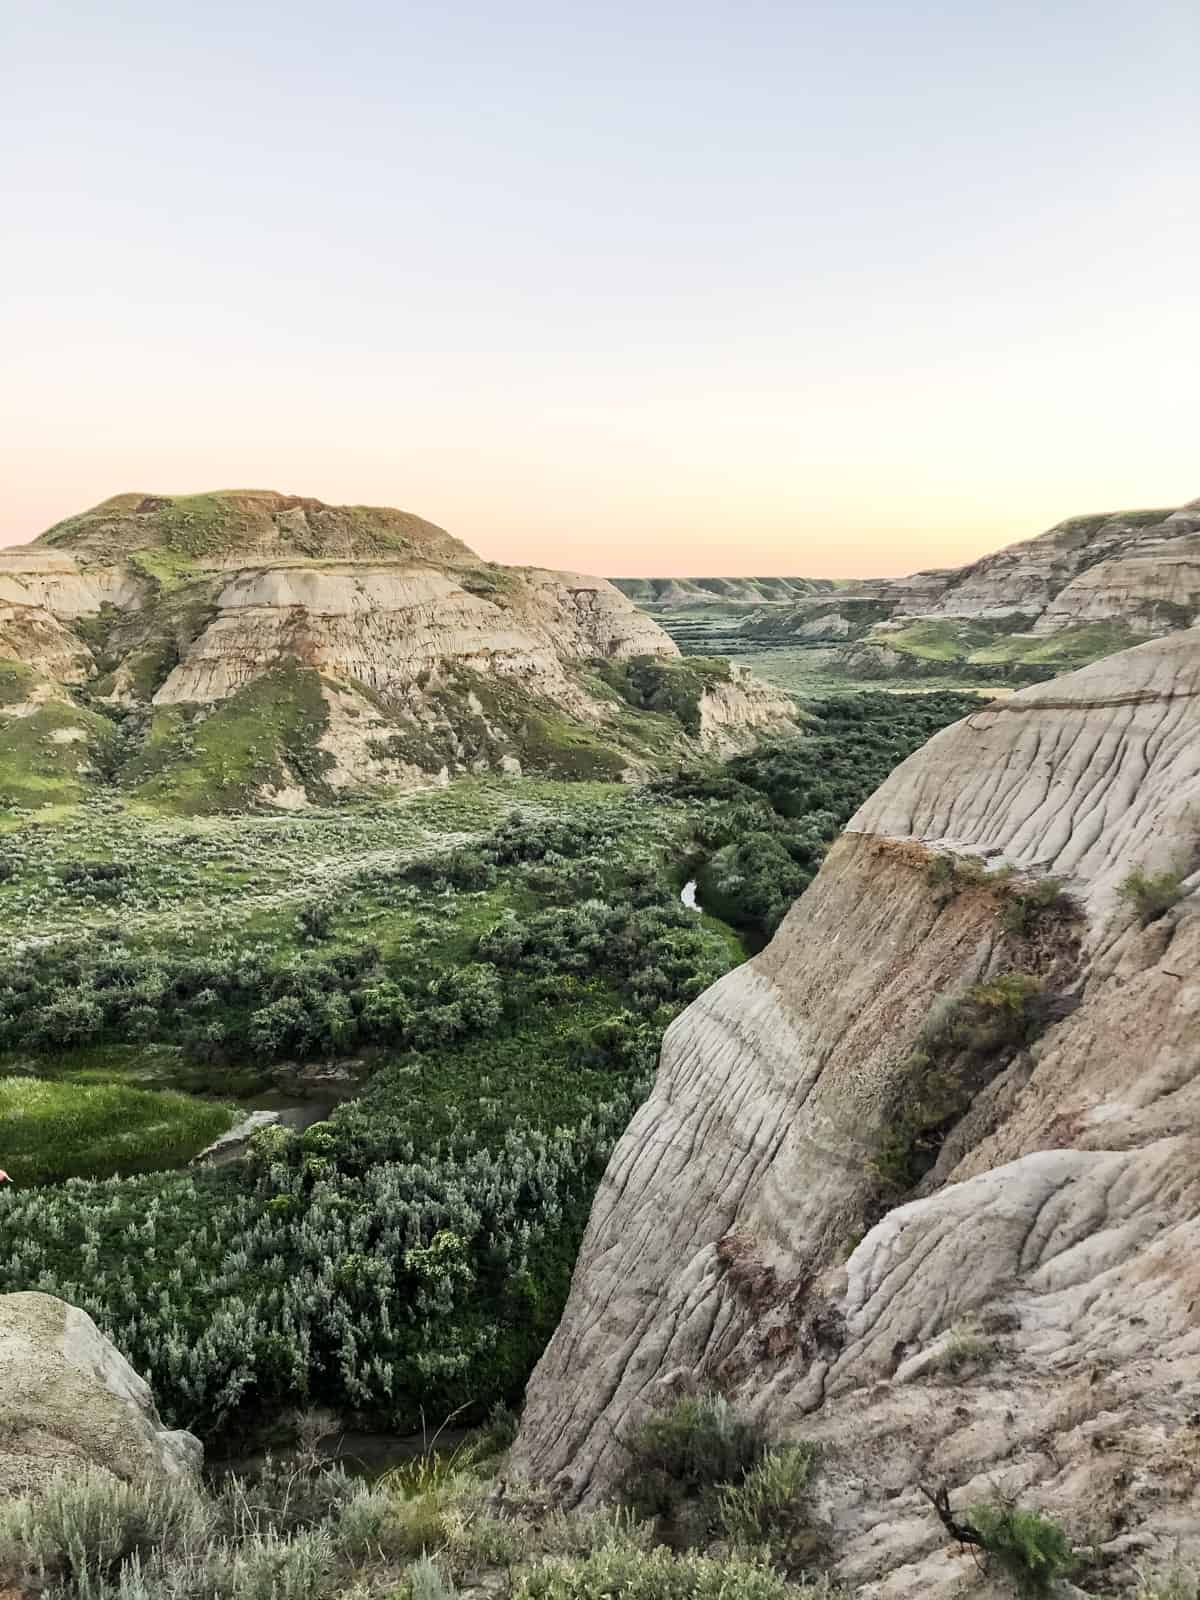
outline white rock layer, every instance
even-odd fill
[[[959,1506],[1009,1490],[1065,1519],[1078,1543],[1096,1542],[1119,1582],[1143,1543],[1165,1558],[1173,1541],[1200,1553],[1200,1506],[1194,1464],[1200,1401],[1200,1049],[1200,631],[1144,645],[983,710],[940,734],[902,765],[860,811],[765,952],[712,987],[667,1031],[657,1084],[615,1151],[593,1209],[564,1318],[531,1382],[514,1467],[579,1499],[602,1494],[624,1462],[621,1440],[646,1408],[693,1384],[716,1385],[759,1414],[773,1433],[817,1439],[827,1446],[819,1495],[842,1577],[882,1595],[948,1594],[976,1571],[952,1551],[916,1485],[946,1481]],[[890,1212],[861,1238],[872,1158],[921,1026],[939,999],[999,969],[1004,937],[990,890],[935,896],[927,874],[929,851],[949,848],[1065,880],[1082,910],[1080,1003],[993,1084],[946,1142],[930,1194]],[[1132,868],[1180,870],[1187,892],[1167,916],[1143,929],[1116,889]],[[976,1326],[992,1360],[957,1375],[945,1370],[946,1344],[964,1324]]]

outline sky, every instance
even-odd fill
[[[22,541],[109,494],[252,487],[407,508],[447,527],[488,558],[620,575],[887,574],[962,562],[1079,512],[1180,503],[1200,495],[1200,11],[1193,0],[825,0],[676,0],[274,3],[0,0],[0,544]]]

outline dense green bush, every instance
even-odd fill
[[[668,1408],[650,1415],[637,1425],[623,1442],[627,1457],[620,1484],[623,1501],[641,1516],[673,1516],[688,1502],[711,1502],[718,1486],[738,1486],[761,1461],[768,1447],[763,1429],[739,1413],[721,1396],[686,1397]]]
[[[1077,1564],[1069,1538],[1059,1524],[1037,1512],[1007,1504],[992,1503],[974,1506],[969,1513],[969,1524],[979,1536],[987,1557],[1007,1575],[1021,1594],[1037,1598],[1049,1594],[1060,1580],[1067,1577]]]
[[[705,906],[738,926],[770,936],[788,907],[814,877],[828,843],[895,766],[941,728],[979,706],[975,696],[946,693],[917,697],[879,693],[836,698],[811,705],[809,730],[801,736],[770,741],[718,765],[699,765],[651,786],[662,799],[703,803],[693,827],[701,860],[696,876]]]
[[[872,1166],[880,1184],[879,1204],[885,1208],[907,1194],[935,1164],[946,1137],[982,1087],[1043,1030],[1049,1015],[1050,1001],[1041,978],[1026,973],[1007,972],[946,997],[932,1009],[907,1060]]]
[[[1158,874],[1148,874],[1137,868],[1123,880],[1119,890],[1122,897],[1134,907],[1142,926],[1147,926],[1162,916],[1179,902],[1183,894],[1183,874],[1167,870]]]
[[[789,1566],[798,1555],[803,1566],[817,1547],[807,1512],[808,1493],[818,1454],[813,1446],[800,1444],[773,1447],[748,1470],[741,1482],[732,1483],[721,1489],[719,1501],[719,1523],[722,1534],[737,1546],[764,1546],[787,1558]]]

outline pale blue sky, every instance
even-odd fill
[[[252,486],[401,505],[444,523],[487,555],[612,572],[892,572],[969,557],[1073,512],[1199,496],[1200,9],[1193,3],[726,5],[236,5],[18,5],[1,0],[0,89],[8,236],[0,261],[3,315],[0,542],[30,537],[56,518],[116,491]]]

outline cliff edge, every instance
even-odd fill
[[[1118,1583],[1148,1547],[1200,1549],[1196,1460],[1200,1375],[1200,630],[1134,648],[970,714],[906,760],[857,814],[765,952],[702,995],[667,1031],[656,1086],[615,1151],[594,1206],[563,1321],[532,1379],[514,1466],[577,1501],[602,1495],[624,1463],[622,1440],[647,1409],[694,1388],[717,1388],[760,1417],[771,1433],[824,1446],[818,1499],[842,1580],[878,1595],[948,1593],[976,1575],[968,1553],[952,1549],[918,1486],[947,1484],[956,1505],[1010,1493],[1060,1518]]]

